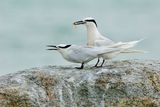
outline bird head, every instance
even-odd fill
[[[94,18],[90,17],[88,17],[84,19],[79,21],[74,22],[73,25],[85,25],[89,27],[93,27],[93,26],[97,27],[97,24]]]

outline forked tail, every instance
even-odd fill
[[[145,39],[139,39],[141,40],[127,42],[119,42],[109,46],[109,47],[114,48],[128,49],[133,47],[137,45],[137,44],[143,40]]]

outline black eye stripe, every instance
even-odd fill
[[[57,46],[60,48],[64,49],[70,47],[72,45],[67,45],[63,47],[61,46]]]
[[[96,21],[93,19],[87,19],[84,21],[88,22],[92,22],[95,23],[95,24],[97,28],[97,24]]]

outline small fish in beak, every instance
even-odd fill
[[[74,25],[78,25],[87,23],[84,21],[77,21],[72,24]]]

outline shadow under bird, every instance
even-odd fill
[[[143,53],[143,51],[130,49],[131,48],[135,46],[135,45],[141,41],[143,40],[141,38],[141,40],[126,42],[120,42],[116,43],[110,39],[104,36],[99,32],[97,27],[98,27],[96,22],[94,18],[89,17],[84,19],[83,20],[74,22],[73,25],[85,25],[87,29],[87,46],[92,47],[96,46],[99,47],[103,46],[107,46],[111,48],[119,48],[123,49],[128,47],[128,49],[123,51],[120,50],[120,51],[113,52],[109,54],[108,53],[106,54],[101,55],[102,59],[103,57],[103,61],[100,66],[101,67],[102,67],[106,59],[111,59],[115,57],[121,53]],[[99,57],[98,60],[95,66],[96,67],[97,67],[99,62]]]
[[[51,47],[50,48],[46,50],[55,50],[59,52],[62,56],[65,59],[70,62],[77,63],[81,63],[81,66],[79,67],[75,67],[78,69],[82,69],[84,68],[84,64],[85,64],[94,59],[100,56],[105,53],[107,54],[108,53],[116,52],[121,50],[122,51],[125,49],[116,48],[112,48],[104,46],[100,47],[89,47],[85,46],[73,45],[59,44],[61,45],[47,45],[47,47]]]

